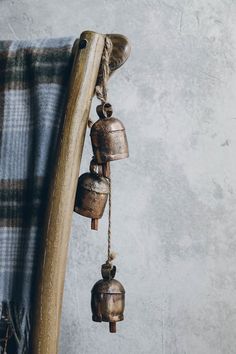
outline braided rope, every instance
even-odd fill
[[[112,51],[113,46],[112,42],[109,37],[105,37],[105,41],[103,53],[102,55],[100,68],[95,89],[95,93],[97,97],[102,103],[106,103],[107,99],[107,83],[109,78],[110,72],[110,65],[109,67],[110,62],[110,58]]]

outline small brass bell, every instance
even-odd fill
[[[96,160],[99,164],[105,163],[109,161],[121,159],[126,158],[129,156],[127,139],[124,125],[122,123],[119,119],[112,117],[112,106],[108,103],[97,106],[97,112],[100,118],[93,125],[90,133],[94,156]]]
[[[108,179],[100,175],[100,165],[95,165],[92,159],[90,166],[90,172],[82,174],[79,178],[78,183],[76,197],[75,202],[74,211],[81,215],[92,219],[92,229],[97,229],[97,220],[101,218],[104,212],[109,192],[109,183]],[[94,172],[96,169],[97,173]],[[93,225],[94,222],[96,225]]]
[[[96,322],[109,322],[109,328],[111,333],[116,333],[116,322],[120,321],[124,319],[123,312],[124,314],[125,300],[125,291],[123,285],[117,280],[113,279],[115,275],[116,271],[116,267],[107,262],[106,264],[102,265],[102,277],[104,278],[96,282],[91,291],[92,295],[91,299],[92,319]]]

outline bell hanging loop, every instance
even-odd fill
[[[116,273],[116,266],[114,266],[109,262],[107,261],[106,263],[102,265],[101,270],[101,272],[103,279],[108,280],[110,280],[114,278]]]
[[[90,173],[95,174],[99,176],[103,176],[103,165],[99,164],[98,165],[94,158],[93,157],[90,163]]]
[[[111,104],[107,102],[102,104],[96,107],[96,111],[100,119],[110,118],[111,117],[113,113],[113,109]]]

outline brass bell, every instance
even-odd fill
[[[84,173],[79,177],[76,195],[74,210],[77,213],[81,215],[92,219],[92,229],[97,229],[97,220],[101,218],[104,212],[109,192],[109,183],[108,179],[94,172],[96,168],[92,160],[90,167],[91,172]],[[97,171],[99,172],[101,166],[97,166]]]
[[[109,161],[121,159],[126,158],[129,156],[127,139],[124,125],[122,123],[119,119],[112,117],[112,106],[108,103],[107,103],[97,106],[97,112],[100,118],[93,125],[90,133],[92,145],[94,156],[96,160],[99,164],[105,163]]]
[[[113,279],[115,275],[116,271],[116,267],[107,262],[106,264],[102,265],[102,277],[104,278],[96,282],[91,291],[92,295],[91,299],[92,319],[96,322],[109,322],[109,329],[111,333],[116,333],[116,322],[124,320],[125,295],[125,291],[123,285],[117,280]]]

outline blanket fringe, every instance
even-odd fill
[[[0,304],[0,354],[29,354],[30,333],[30,329],[31,317],[30,310],[26,310],[26,308],[18,305],[13,302],[2,301]]]

